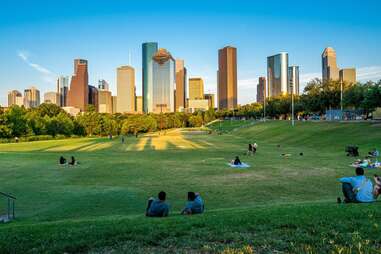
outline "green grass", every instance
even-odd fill
[[[16,205],[17,220],[8,224],[0,225],[0,253],[75,253],[80,252],[105,253],[143,252],[147,253],[202,252],[249,253],[251,248],[260,253],[286,252],[293,253],[321,253],[343,249],[343,253],[359,253],[356,249],[360,243],[365,253],[372,252],[377,253],[381,246],[381,233],[378,225],[381,220],[381,204],[339,206],[335,204],[336,197],[340,195],[340,186],[335,179],[341,176],[352,175],[354,170],[349,165],[353,160],[345,156],[344,147],[349,144],[359,145],[361,154],[381,145],[381,131],[379,126],[366,123],[324,123],[298,122],[294,129],[285,121],[258,123],[250,126],[250,122],[227,121],[220,124],[226,134],[202,135],[174,130],[168,131],[165,136],[151,135],[127,138],[126,144],[121,144],[118,139],[95,138],[60,140],[0,145],[0,191],[10,192],[18,198]],[[163,219],[150,219],[143,216],[147,198],[156,195],[159,190],[166,190],[171,208],[171,217]],[[190,190],[201,192],[206,202],[207,212],[202,216],[184,217],[178,215],[185,202],[186,194]],[[243,170],[231,169],[225,164],[236,155],[240,155],[242,161],[249,163],[253,167]],[[59,155],[67,157],[74,155],[80,162],[79,166],[71,168],[57,166]],[[256,156],[244,156],[248,143],[255,141],[260,145]],[[281,157],[282,153],[293,154],[287,158]],[[368,176],[381,172],[373,171],[366,172]],[[221,128],[217,122],[211,128]]]

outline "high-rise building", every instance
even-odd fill
[[[330,47],[326,48],[325,48],[322,54],[322,79],[323,81],[334,80],[339,80],[339,69],[337,66],[336,57],[336,53],[334,49]]]
[[[153,94],[153,57],[156,52],[157,52],[158,48],[158,43],[154,42],[148,42],[142,44],[142,85],[143,107],[143,111],[147,113],[148,112],[152,112],[153,110],[152,106]]]
[[[288,69],[288,80],[289,78],[288,93],[290,94],[299,95],[299,66],[290,66]]]
[[[206,99],[198,99],[192,100],[194,99],[189,99],[188,102],[188,112],[192,113],[198,111],[206,111],[210,108],[209,105],[209,101]]]
[[[58,100],[57,105],[62,106],[60,107],[65,107],[68,105],[67,103],[68,89],[69,81],[69,77],[67,76],[59,76],[57,80],[57,88]]]
[[[12,106],[13,105],[17,105],[21,107],[23,104],[23,98],[22,93],[16,90],[14,90],[8,93],[8,107]]]
[[[175,107],[174,94],[176,83],[175,76],[176,78],[175,69],[175,62],[173,58],[169,52],[165,49],[160,48],[153,57],[152,76],[153,86],[151,99],[147,100],[147,104],[148,112],[158,113],[173,112],[175,111]]]
[[[57,92],[48,92],[44,93],[44,103],[48,103],[58,105],[59,103],[59,96]]]
[[[107,81],[103,79],[99,80],[98,81],[98,90],[110,91],[109,90],[109,85]]]
[[[209,109],[215,108],[215,95],[213,94],[205,94],[204,97],[204,99],[208,100]]]
[[[82,111],[84,111],[87,109],[89,92],[88,85],[88,64],[87,60],[81,59],[74,59],[74,74],[72,77],[69,91],[68,92],[68,106],[78,108]]]
[[[264,77],[259,77],[258,83],[257,86],[257,94],[256,101],[259,103],[263,103],[266,97],[266,78]]]
[[[346,69],[341,69],[339,73],[340,80],[348,84],[355,84],[357,82],[356,79],[356,69],[354,68],[344,68]]]
[[[129,66],[122,66],[117,68],[117,113],[131,113],[135,112],[136,108],[135,101],[135,71],[133,67]]]
[[[204,99],[204,84],[202,78],[190,78],[189,81],[188,86],[189,84],[189,100],[198,100]]]
[[[176,100],[175,101],[175,105],[176,111],[180,111],[180,110],[185,108],[186,98],[186,69],[184,66],[184,60],[178,59],[177,58],[175,62],[176,64],[176,91],[175,96]]]
[[[219,65],[217,81],[218,81],[218,109],[233,109],[237,107],[237,63],[236,48],[228,46],[219,50]]]
[[[112,112],[113,114],[118,113],[117,110],[117,96],[112,96]]]
[[[267,97],[273,97],[288,94],[288,53],[283,52],[273,56],[269,56],[267,59]]]
[[[36,88],[32,86],[31,88],[27,89],[24,90],[24,104],[25,108],[31,108],[38,107],[40,104],[40,91]]]
[[[98,112],[99,110],[98,105],[99,107],[99,102],[98,89],[94,86],[88,86],[88,105],[93,105],[95,107],[95,111]]]
[[[136,96],[136,112],[139,113],[143,113],[143,97],[141,96]]]
[[[112,104],[112,93],[109,91],[101,89],[98,89],[98,105],[99,113],[107,113],[111,114],[113,113]]]

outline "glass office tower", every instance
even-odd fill
[[[159,49],[153,57],[152,74],[152,99],[148,101],[148,112],[158,113],[173,112],[175,111],[175,107],[174,94],[176,83],[176,74],[175,61],[171,55],[167,50],[163,49]]]
[[[272,97],[287,94],[288,90],[288,53],[284,52],[267,58],[267,64],[268,92],[267,90],[268,97]]]
[[[156,52],[157,52],[158,48],[158,43],[154,42],[148,42],[142,44],[142,84],[143,106],[143,111],[147,113],[148,112],[152,112],[153,86],[152,70],[153,62],[153,57]]]

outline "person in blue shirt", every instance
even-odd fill
[[[167,217],[169,212],[169,206],[166,202],[166,194],[164,191],[160,191],[158,195],[158,199],[155,199],[151,197],[148,202],[148,205],[146,211],[146,216],[151,217]]]
[[[373,184],[371,180],[364,176],[364,169],[360,167],[356,167],[356,176],[352,177],[345,177],[338,179],[342,184],[342,189],[344,196],[344,203],[365,203],[374,202],[373,188]],[[338,203],[341,203],[341,199],[338,197]]]
[[[198,214],[203,213],[204,211],[204,203],[199,193],[189,192],[188,193],[188,200],[185,207],[182,211],[181,214],[185,215]]]

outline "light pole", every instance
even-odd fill
[[[295,126],[294,111],[294,89],[292,84],[291,86],[291,102],[292,106],[291,104],[292,110],[291,108],[292,114],[291,112],[292,116],[291,115],[292,122],[292,126]]]
[[[340,98],[341,114],[341,120],[343,120],[343,81],[344,80],[340,79]]]
[[[162,123],[163,125],[162,120],[162,111],[163,107],[165,107],[168,105],[166,104],[156,104],[156,107],[160,107],[161,111],[160,112],[160,134],[162,130]]]

